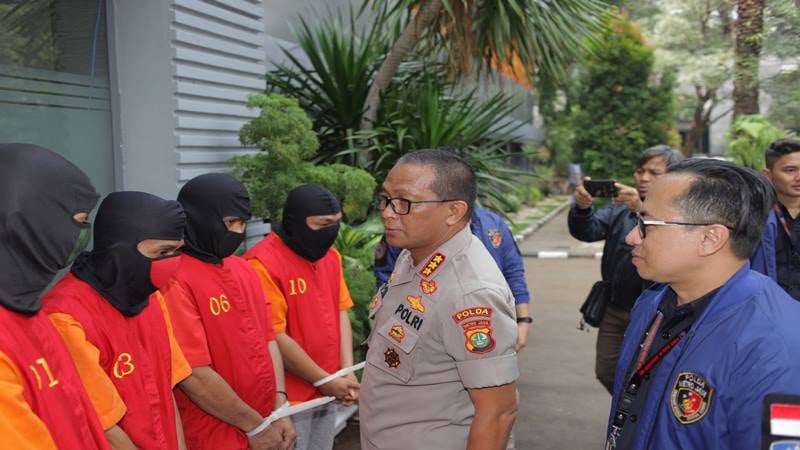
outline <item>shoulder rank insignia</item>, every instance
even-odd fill
[[[388,367],[392,368],[396,368],[400,366],[400,361],[399,354],[393,348],[389,347],[384,353],[385,361]]]
[[[388,335],[397,342],[401,343],[405,336],[405,332],[403,326],[400,324],[394,324],[390,329]]]
[[[696,373],[688,372],[679,373],[670,396],[670,403],[671,409],[676,419],[682,424],[690,424],[698,421],[704,417],[708,412],[710,408],[714,389],[703,376]]]
[[[460,323],[465,320],[469,318],[482,316],[483,317],[492,317],[492,309],[488,307],[484,306],[475,306],[477,307],[472,307],[459,311],[452,316],[453,320],[457,323]]]
[[[426,309],[425,305],[422,302],[422,298],[419,296],[407,295],[407,301],[409,305],[412,309],[421,313],[424,313]]]
[[[421,290],[423,294],[430,295],[434,294],[437,289],[437,285],[435,280],[428,281],[428,280],[421,279],[419,285]]]
[[[377,307],[379,303],[379,298],[377,293],[373,298],[370,304],[369,309],[371,311],[372,311]]]
[[[419,272],[421,276],[427,277],[431,276],[446,259],[445,255],[439,252],[438,252],[431,256],[431,257],[425,265]]]
[[[488,229],[487,233],[493,247],[495,248],[499,248],[502,242],[502,234],[499,229],[491,228],[493,229]]]

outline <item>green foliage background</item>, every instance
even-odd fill
[[[765,168],[765,151],[773,141],[786,137],[788,133],[772,124],[764,117],[759,115],[744,115],[739,117],[730,129],[726,137],[728,142],[728,149],[726,156],[730,157],[738,164],[758,170]]]
[[[677,133],[674,129],[675,116],[673,93],[674,77],[670,72],[660,76],[653,72],[654,55],[652,49],[645,45],[637,27],[624,17],[618,16],[611,19],[609,27],[598,40],[579,77],[577,109],[573,117],[575,155],[582,164],[584,173],[597,178],[627,178],[635,171],[635,163],[642,151],[647,147],[658,144],[677,145]]]

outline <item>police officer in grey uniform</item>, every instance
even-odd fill
[[[389,245],[403,248],[389,282],[381,287],[369,310],[376,323],[368,340],[369,348],[361,389],[361,444],[363,449],[504,449],[516,415],[515,382],[519,375],[515,350],[517,331],[513,296],[500,270],[482,243],[470,231],[468,223],[476,196],[475,172],[463,159],[449,152],[438,150],[421,150],[404,155],[389,173],[377,201]]]

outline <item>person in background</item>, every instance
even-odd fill
[[[776,193],[777,201],[773,206],[765,227],[763,237],[751,260],[753,269],[763,273],[777,282],[793,299],[800,300],[800,221],[796,219],[800,213],[800,140],[787,138],[778,140],[772,143],[765,152],[766,166],[762,173],[771,181]]]
[[[625,238],[633,248],[633,262],[642,278],[656,282],[637,299],[621,350],[612,399],[606,444],[606,449],[757,449],[760,443],[765,398],[773,394],[799,395],[800,387],[800,305],[770,279],[751,269],[748,260],[759,240],[774,199],[772,189],[767,179],[753,170],[715,159],[689,159],[670,166],[666,174],[653,183],[637,216],[637,225]]]
[[[668,166],[682,159],[682,154],[666,145],[658,145],[644,150],[637,162],[634,174],[634,188],[616,182],[618,193],[611,204],[599,209],[593,206],[595,200],[582,185],[577,187],[574,197],[575,201],[568,215],[569,232],[576,239],[586,242],[604,241],[601,269],[602,280],[610,283],[611,298],[599,327],[597,339],[595,372],[598,380],[611,393],[621,345],[625,330],[630,320],[630,308],[648,283],[639,276],[631,260],[632,247],[625,242],[625,237],[636,225],[636,214],[648,194],[651,184],[666,172]]]
[[[289,449],[294,441],[294,432],[290,417],[283,418],[262,429],[265,418],[275,409],[286,403],[282,361],[273,330],[269,302],[265,297],[257,275],[244,259],[233,254],[245,239],[246,222],[250,217],[249,196],[244,186],[230,175],[218,173],[199,175],[185,184],[178,195],[178,200],[186,214],[185,244],[181,251],[179,268],[166,289],[162,291],[173,322],[174,333],[192,369],[192,374],[179,384],[176,399],[184,426],[187,448],[192,449]]]
[[[319,185],[305,184],[290,191],[285,202],[281,222],[275,225],[274,230],[244,255],[258,275],[265,293],[272,306],[272,317],[278,346],[283,358],[286,381],[286,390],[290,402],[310,401],[321,394],[335,397],[341,404],[350,405],[357,401],[359,385],[355,376],[351,373],[315,387],[314,383],[345,367],[353,366],[353,351],[352,332],[348,311],[353,305],[344,277],[340,255],[332,246],[337,236],[342,216],[340,204],[331,192]],[[295,449],[333,449],[336,409],[334,403],[292,416],[297,437]]]
[[[94,249],[80,254],[67,275],[44,297],[44,311],[56,327],[67,345],[112,446],[116,449],[153,449],[176,450],[185,448],[182,428],[173,396],[173,387],[191,374],[191,369],[174,338],[166,306],[156,289],[163,286],[177,267],[176,251],[183,243],[185,216],[180,205],[143,192],[116,192],[108,195],[100,205],[94,222]],[[110,411],[103,411],[106,399],[118,397],[123,401]]]
[[[0,144],[0,275],[0,410],[0,448],[13,450],[46,449],[109,449],[109,444],[68,350],[56,329],[41,310],[41,295],[58,271],[68,266],[89,242],[90,234],[89,214],[96,204],[99,197],[88,177],[79,169],[59,155],[35,145],[23,144]],[[110,395],[106,400],[110,406],[120,401],[118,396]]]

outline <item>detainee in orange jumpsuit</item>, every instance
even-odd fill
[[[349,405],[357,401],[359,385],[353,373],[332,380],[316,388],[312,384],[345,367],[353,366],[353,351],[352,332],[348,312],[353,305],[343,274],[341,256],[332,246],[337,236],[342,215],[340,204],[331,192],[319,185],[307,184],[293,189],[288,195],[283,210],[282,222],[273,225],[276,229],[244,255],[258,274],[263,288],[272,305],[272,318],[285,367],[287,392],[290,402],[300,402],[310,400],[322,394],[336,397],[339,403]],[[296,450],[332,449],[335,435],[335,404],[297,414],[293,419],[297,435]]]
[[[186,448],[172,390],[175,385],[190,375],[191,369],[173,336],[169,316],[162,297],[156,292],[177,268],[176,250],[182,245],[185,218],[180,204],[142,192],[115,192],[106,197],[99,207],[94,226],[94,249],[79,255],[71,270],[43,299],[45,312],[64,338],[108,437],[115,449],[176,450]],[[116,410],[104,411],[105,397],[117,394],[128,411],[121,418]]]
[[[176,396],[189,449],[288,449],[295,441],[291,418],[286,417],[257,432],[265,417],[286,402],[283,368],[270,317],[270,305],[265,297],[256,274],[243,258],[232,255],[244,239],[246,220],[250,218],[249,197],[243,185],[229,175],[216,173],[202,175],[191,180],[181,189],[178,199],[185,211],[187,221],[184,245],[178,271],[163,293],[171,316],[176,337],[193,370],[192,375],[180,383]]]
[[[41,309],[40,296],[57,272],[68,265],[89,241],[90,227],[87,220],[99,197],[87,176],[79,169],[57,154],[37,146],[24,144],[0,144],[0,275],[0,398],[0,448],[5,450],[56,449],[106,449],[110,448],[94,409],[84,389],[69,352],[58,333]],[[111,406],[121,403],[118,397],[110,394],[106,399]]]

